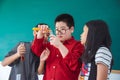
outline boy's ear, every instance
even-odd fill
[[[74,27],[72,26],[70,29],[72,34],[74,31]]]

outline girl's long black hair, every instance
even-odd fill
[[[85,51],[82,57],[83,62],[87,63],[92,62],[95,58],[96,51],[97,51],[99,47],[104,46],[108,48],[109,50],[112,42],[108,27],[108,25],[102,20],[92,20],[90,21],[85,24],[88,28],[88,33],[86,42],[85,47]]]

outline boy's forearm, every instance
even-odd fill
[[[41,53],[44,49],[43,48],[43,44],[44,38],[40,39],[35,38],[34,42],[32,44],[31,49],[33,53],[39,57]]]
[[[68,54],[69,50],[62,44],[61,45],[60,44],[58,48],[63,58]]]

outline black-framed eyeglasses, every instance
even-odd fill
[[[67,29],[62,29],[58,30],[60,29],[55,29],[56,34],[60,34],[58,33],[62,34],[65,34],[67,30],[69,30],[69,28]]]

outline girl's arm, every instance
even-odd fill
[[[1,66],[6,66],[10,64],[20,57],[21,56],[17,53],[16,53],[12,55],[8,57],[7,57],[3,60],[1,64],[3,65]]]
[[[108,72],[108,66],[101,63],[97,63],[97,79],[95,80],[107,80]]]
[[[40,63],[38,69],[38,73],[39,75],[43,73],[44,69],[45,61],[40,61]]]
[[[17,48],[17,52],[15,54],[13,51],[13,54],[11,50],[11,52],[13,55],[7,57],[3,60],[1,64],[4,66],[6,66],[12,63],[20,57],[24,55],[26,51],[25,47],[23,43],[21,43]]]
[[[44,70],[45,66],[44,68],[45,64],[45,62],[48,57],[50,53],[50,51],[46,48],[42,53],[40,56],[40,61],[38,69],[38,74],[42,74]]]

